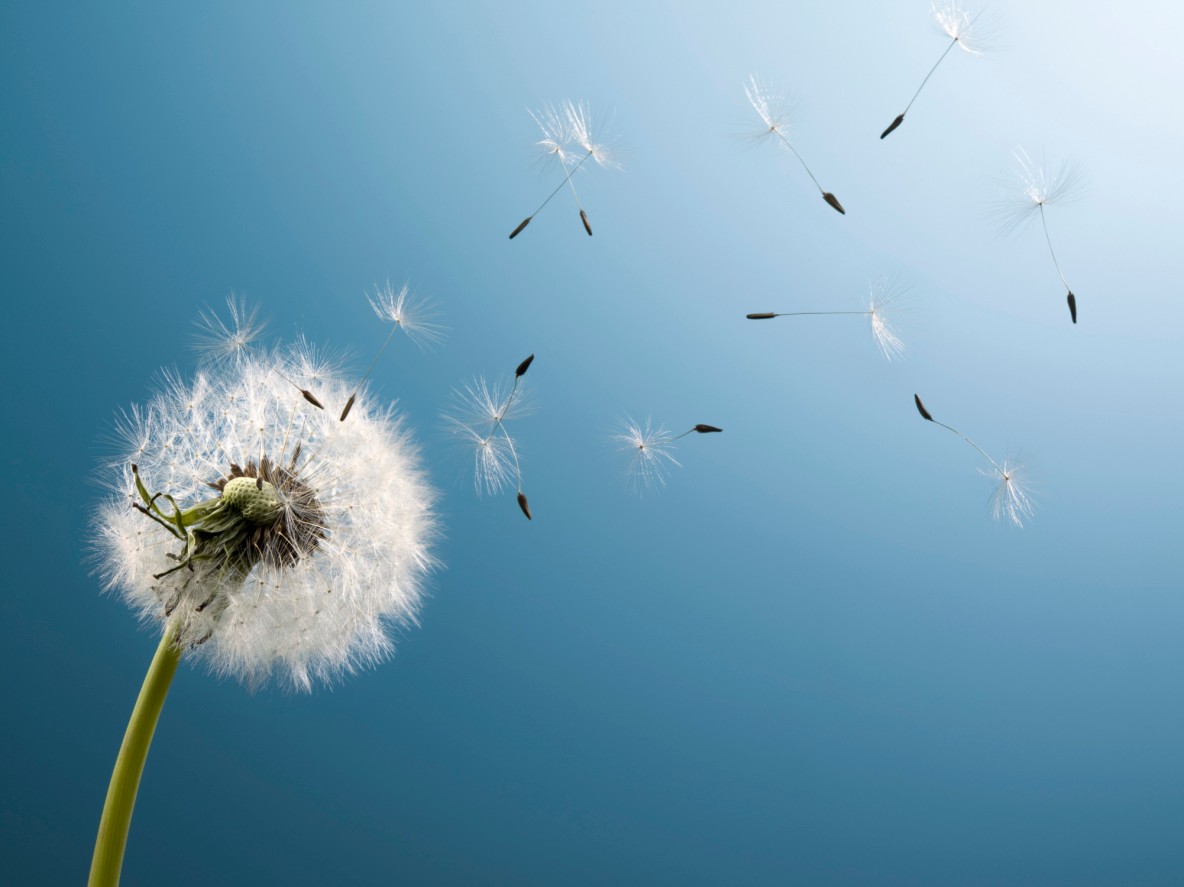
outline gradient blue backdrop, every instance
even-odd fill
[[[0,248],[3,252],[6,507],[0,655],[5,704],[0,761],[0,882],[79,883],[86,872],[110,768],[156,638],[99,588],[83,562],[105,434],[118,407],[145,399],[160,366],[192,367],[193,318],[234,290],[260,304],[274,331],[343,349],[359,371],[384,336],[363,295],[390,277],[432,298],[452,330],[444,345],[425,354],[399,341],[374,380],[410,416],[441,491],[447,536],[421,628],[403,635],[395,661],[313,696],[255,693],[183,666],[174,685],[146,768],[125,863],[124,884],[1180,884],[1184,879],[1182,492],[1181,111],[1180,9],[1172,3],[995,2],[1002,48],[985,59],[951,53],[896,134],[877,139],[945,45],[922,2],[610,3],[386,4],[2,4],[0,17]],[[511,496],[478,498],[437,417],[455,384],[512,370],[530,352],[538,412],[517,424],[535,521],[524,522]],[[624,170],[581,177],[595,237],[589,239],[564,195],[512,244],[505,235],[555,183],[531,166],[536,131],[526,109],[567,98],[586,100],[618,139]],[[1081,308],[1074,328],[1038,228],[1001,238],[986,215],[1015,146],[1082,163],[1088,184],[1078,204],[1049,209],[1049,225]],[[667,490],[632,498],[609,436],[625,411],[679,428],[709,421],[726,433],[684,440]],[[977,454],[915,413],[912,393],[995,455],[1024,454],[1037,484],[1038,514],[1023,531],[991,522]],[[910,285],[910,310],[895,317],[909,358],[885,364],[858,317],[745,322],[746,311],[859,307],[869,278],[886,271]],[[794,142],[848,215],[831,212],[785,152],[734,138],[760,126],[742,91],[753,72],[798,98]]]

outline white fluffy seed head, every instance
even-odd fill
[[[1035,505],[1029,491],[1024,467],[1020,462],[1013,460],[1005,460],[1001,465],[993,466],[991,470],[983,470],[983,473],[994,478],[997,482],[990,501],[991,514],[996,521],[1007,520],[1017,527],[1023,528],[1023,518],[1031,518],[1035,512]]]
[[[671,467],[682,467],[670,451],[674,446],[674,435],[661,424],[655,425],[648,416],[643,424],[626,415],[619,429],[611,438],[628,457],[627,479],[632,492],[641,495],[648,490],[659,489],[665,485]]]
[[[436,314],[430,303],[414,294],[406,282],[396,290],[388,280],[383,287],[376,287],[374,294],[368,298],[372,309],[379,318],[393,324],[421,348],[427,348],[437,343],[444,337],[445,328],[436,321]]]
[[[764,127],[748,136],[753,143],[762,141],[771,136],[777,136],[783,139],[788,139],[793,106],[789,100],[774,91],[772,87],[762,81],[754,73],[744,87],[746,97],[763,122]]]
[[[508,429],[505,423],[530,414],[534,408],[533,397],[524,377],[519,379],[516,387],[513,379],[497,379],[492,384],[483,377],[476,377],[462,388],[453,389],[451,402],[442,417],[446,428],[473,457],[474,481],[477,493],[496,494],[518,482],[521,453],[517,441]]]
[[[1013,177],[998,181],[1001,194],[992,207],[990,213],[998,223],[1000,234],[1021,230],[1036,216],[1043,212],[1043,207],[1068,204],[1080,199],[1083,189],[1084,175],[1078,163],[1066,160],[1054,167],[1044,158],[1038,163],[1021,147],[1012,151],[1016,164]]]
[[[934,2],[931,7],[932,14],[938,28],[948,37],[957,42],[962,49],[972,55],[982,56],[994,47],[998,28],[993,18],[984,15],[984,11],[972,15],[956,2]]]
[[[198,330],[193,337],[194,346],[203,362],[233,361],[249,354],[266,326],[265,322],[259,319],[257,307],[231,292],[226,301],[228,319],[224,319],[214,311],[207,309],[200,312],[197,323]]]
[[[620,168],[612,149],[606,142],[598,140],[597,132],[600,127],[594,123],[590,108],[586,103],[565,100],[557,106],[549,103],[540,108],[529,112],[541,131],[543,137],[535,143],[541,152],[540,159],[545,165],[556,160],[563,167],[582,166],[583,160],[590,159],[603,168]]]
[[[869,288],[868,312],[872,337],[885,359],[889,361],[902,357],[905,349],[904,343],[890,325],[886,315],[904,291],[892,277],[881,276],[871,281]]]
[[[192,648],[218,675],[231,675],[254,688],[274,679],[304,691],[380,661],[393,651],[388,629],[415,623],[425,577],[435,564],[430,548],[437,534],[433,489],[428,485],[416,449],[394,412],[361,393],[347,421],[338,421],[336,410],[351,393],[344,379],[300,344],[287,350],[248,355],[208,366],[188,382],[170,373],[149,403],[126,410],[117,424],[124,450],[106,467],[104,480],[110,491],[93,517],[93,552],[106,588],[116,590],[145,621],[176,627],[181,644]],[[172,571],[185,560],[186,542],[133,506],[145,504],[136,487],[133,462],[149,494],[166,493],[186,514],[210,513],[204,527],[229,528],[219,537],[239,540],[197,550],[215,554]],[[310,388],[329,409],[318,409],[301,397],[298,388]],[[163,495],[155,502],[166,516],[174,511]]]

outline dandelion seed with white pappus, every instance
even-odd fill
[[[756,75],[751,75],[744,88],[746,96],[764,123],[765,128],[751,136],[753,141],[763,141],[773,136],[794,155],[815,185],[826,203],[841,214],[845,214],[845,210],[834,194],[824,189],[788,138],[790,110],[790,104],[782,97],[773,93],[767,85],[761,83]]]
[[[565,176],[534,212],[525,218],[508,236],[513,240],[551,200],[561,190],[567,185],[577,206],[583,227],[589,236],[593,234],[587,214],[575,188],[573,177],[590,159],[603,168],[619,168],[606,144],[596,141],[593,135],[593,124],[589,108],[585,103],[566,100],[557,108],[549,103],[539,110],[529,112],[544,136],[535,144],[542,150],[541,158],[547,166],[557,163]]]
[[[767,320],[779,317],[841,315],[864,316],[868,318],[872,339],[886,360],[891,361],[902,356],[904,351],[904,343],[890,325],[886,317],[887,312],[905,291],[896,284],[894,278],[880,276],[869,283],[869,298],[867,310],[858,311],[811,311],[789,312],[758,312],[746,314],[746,319],[755,320]]]
[[[678,435],[671,433],[662,425],[655,425],[649,416],[643,424],[625,416],[620,431],[612,435],[612,439],[629,457],[627,475],[631,490],[639,495],[648,490],[660,488],[665,485],[671,467],[681,467],[681,463],[670,452],[675,442],[693,433],[705,434],[722,432],[722,428],[712,425],[700,423]]]
[[[393,409],[360,395],[347,423],[295,395],[291,386],[315,390],[329,402],[344,402],[349,389],[344,378],[299,344],[244,353],[200,369],[191,381],[169,373],[149,404],[126,411],[117,425],[124,448],[105,470],[109,493],[94,513],[92,551],[105,588],[117,591],[144,621],[161,627],[162,637],[116,763],[92,863],[91,884],[117,883],[136,789],[168,685],[183,653],[204,661],[216,675],[234,677],[253,689],[273,680],[305,692],[385,659],[393,650],[388,628],[415,624],[424,580],[434,565],[435,493],[426,481],[417,450]]]
[[[972,16],[955,2],[933,3],[931,10],[938,29],[951,39],[949,44],[924,78],[903,112],[881,133],[880,140],[884,139],[903,123],[905,116],[934,72],[956,44],[971,55],[981,56],[987,51],[994,29],[991,22],[985,19],[982,12]]]
[[[1073,324],[1077,322],[1077,301],[1059,264],[1049,234],[1044,207],[1070,203],[1078,199],[1082,192],[1083,175],[1079,166],[1066,160],[1052,172],[1046,160],[1037,165],[1023,149],[1013,151],[1018,166],[1016,179],[1003,184],[1007,195],[995,203],[992,213],[999,222],[1001,234],[1017,231],[1027,226],[1035,215],[1039,216],[1054,266],[1067,292],[1066,298]]]
[[[991,470],[980,469],[981,473],[994,479],[996,483],[990,502],[992,517],[997,521],[1005,518],[1017,527],[1023,528],[1023,517],[1031,518],[1034,514],[1034,504],[1026,488],[1026,481],[1022,464],[1013,460],[1006,460],[1000,465],[976,443],[960,431],[935,419],[920,399],[919,395],[914,394],[915,405],[922,418],[955,434],[971,446],[990,463]]]
[[[228,318],[224,318],[212,310],[204,309],[199,313],[198,324],[199,329],[192,339],[201,360],[211,362],[236,359],[249,353],[254,344],[262,334],[266,325],[258,316],[258,308],[232,292],[227,298],[226,303]]]
[[[349,415],[358,393],[370,376],[390,342],[396,330],[402,330],[410,340],[422,348],[428,348],[443,338],[445,328],[434,322],[434,313],[428,303],[413,296],[407,282],[396,291],[388,280],[384,288],[376,288],[374,296],[368,297],[372,309],[379,318],[392,324],[384,341],[363,377],[347,401],[340,415],[341,422]]]
[[[528,520],[532,520],[532,512],[522,488],[522,473],[517,444],[505,425],[507,421],[527,414],[533,409],[525,395],[523,378],[536,357],[532,353],[516,367],[512,382],[496,381],[491,385],[482,377],[477,377],[462,389],[453,389],[453,403],[443,417],[447,429],[472,450],[474,461],[474,483],[478,493],[498,494],[513,481],[519,507]]]

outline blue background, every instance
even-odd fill
[[[378,283],[407,280],[440,308],[451,334],[430,353],[398,340],[376,373],[375,390],[399,401],[424,446],[448,533],[420,628],[403,634],[394,661],[310,697],[258,692],[181,667],[149,757],[124,866],[124,884],[452,884],[1163,884],[1184,882],[1182,495],[1181,111],[1177,5],[995,2],[1002,48],[983,60],[951,52],[895,134],[877,139],[945,45],[922,3],[609,3],[389,4],[3,5],[0,16],[0,185],[7,483],[0,658],[5,704],[0,761],[0,882],[78,884],[87,868],[112,762],[156,638],[99,588],[84,559],[98,470],[117,408],[146,398],[161,366],[193,367],[193,319],[233,290],[260,304],[273,332],[343,349],[360,373],[385,333],[363,298]],[[516,424],[535,521],[522,520],[511,495],[479,498],[438,417],[451,389],[478,374],[508,373],[530,352],[538,411]],[[563,194],[512,244],[505,235],[556,183],[531,165],[537,132],[526,110],[568,98],[587,101],[619,142],[623,170],[581,173],[581,194],[597,235],[588,239]],[[1088,174],[1083,199],[1047,215],[1060,260],[1080,302],[1074,327],[1038,227],[1000,238],[987,214],[1016,147],[1078,161]],[[684,439],[667,489],[634,498],[609,435],[625,412],[679,429],[712,422],[725,434]],[[912,393],[994,455],[1027,456],[1039,511],[1023,531],[991,521],[977,453],[916,415]],[[894,317],[908,360],[884,363],[859,317],[746,322],[746,311],[859,308],[870,276],[900,274],[911,309]],[[761,126],[742,90],[753,72],[798,99],[793,142],[848,215],[829,210],[786,152],[734,138]]]

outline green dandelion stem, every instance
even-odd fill
[[[175,625],[171,622],[166,628],[149,668],[134,708],[114,767],[99,826],[88,883],[89,887],[115,887],[118,883],[134,805],[146,758],[164,702],[182,654],[175,642]]]

